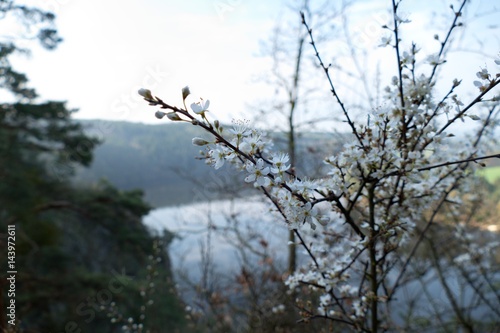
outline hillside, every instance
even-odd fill
[[[119,188],[125,190],[137,188],[143,189],[145,193],[145,199],[154,206],[173,205],[189,201],[194,196],[193,189],[193,184],[189,179],[190,175],[196,175],[205,178],[209,170],[202,161],[194,159],[200,149],[191,144],[191,137],[202,135],[196,127],[188,124],[147,125],[136,123],[102,121],[82,121],[88,133],[98,137],[104,142],[95,150],[94,159],[90,168],[77,170],[75,182],[90,185],[101,179],[105,179]]]
[[[94,150],[94,159],[90,168],[79,168],[73,181],[89,186],[104,178],[119,189],[128,190],[139,188],[144,191],[146,200],[154,207],[169,206],[232,197],[241,194],[242,186],[241,176],[227,171],[233,170],[225,166],[220,171],[207,167],[204,162],[196,157],[202,147],[192,146],[191,139],[196,136],[210,139],[210,135],[193,125],[184,123],[166,123],[159,125],[149,125],[137,123],[96,120],[82,121],[88,134],[95,135],[104,142]],[[327,156],[337,153],[342,143],[350,139],[348,134],[305,133],[299,135],[297,175],[310,175],[318,174],[324,166],[320,159],[312,156]],[[283,133],[271,133],[277,150],[285,150],[285,142]],[[492,167],[496,161],[488,161]],[[233,181],[237,176],[240,181]]]
[[[90,168],[79,168],[74,179],[76,183],[90,186],[101,179],[105,179],[120,189],[127,190],[139,188],[144,190],[146,200],[153,206],[160,207],[217,199],[234,196],[241,191],[242,181],[233,181],[234,177],[241,176],[207,167],[203,161],[196,158],[199,154],[201,147],[193,146],[191,140],[196,136],[210,139],[209,135],[191,124],[175,123],[168,123],[160,125],[148,125],[137,123],[104,121],[100,120],[82,120],[88,134],[95,135],[104,142],[94,150],[94,159]],[[322,166],[321,160],[310,158],[315,154],[324,155],[328,149],[330,154],[338,148],[328,135],[315,133],[301,136],[298,148],[301,158],[298,162],[298,171],[318,171]],[[283,135],[274,133],[275,147],[284,147]],[[337,141],[346,137],[336,135]],[[232,170],[224,166],[223,170]]]

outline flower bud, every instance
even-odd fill
[[[167,114],[161,111],[156,111],[155,116],[156,118],[161,119]]]
[[[197,137],[196,137],[192,139],[192,143],[193,145],[202,146],[209,144],[209,142],[201,138]]]
[[[182,120],[176,112],[170,112],[166,114],[169,119],[173,121],[177,121]]]
[[[153,98],[151,91],[148,89],[147,89],[142,88],[138,90],[138,94],[144,98],[145,99],[152,100]]]
[[[190,90],[188,86],[184,87],[182,90],[182,95],[184,101],[190,94]]]

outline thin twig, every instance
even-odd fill
[[[436,165],[420,168],[416,169],[419,171],[423,171],[430,170],[432,169],[450,165],[458,164],[470,162],[476,162],[480,160],[488,159],[493,158],[500,158],[500,154],[495,154],[491,155],[479,157],[476,157],[457,161],[447,162]]]
[[[330,86],[330,89],[334,97],[335,97],[343,112],[347,122],[351,128],[352,132],[356,137],[361,146],[365,147],[364,146],[363,142],[359,134],[344,105],[337,93],[334,86],[329,73],[329,68],[324,64],[317,48],[312,34],[312,30],[307,23],[303,12],[301,12],[302,23],[303,23],[307,30],[311,41],[310,42],[315,52],[315,55],[319,61],[322,68],[326,76]]]
[[[500,83],[500,78],[495,78],[497,79],[492,80],[488,86],[471,102],[463,109],[459,112],[443,126],[440,130],[436,132],[436,136],[441,134],[444,130],[454,123],[457,119],[462,118],[469,109],[476,104],[482,101],[483,96],[485,95]]]
[[[446,46],[451,35],[453,30],[458,26],[457,21],[459,17],[461,17],[463,9],[467,1],[468,0],[463,0],[462,4],[457,12],[455,12],[455,16],[451,26],[449,29],[444,41],[442,42],[441,43],[441,47],[437,57],[436,62],[433,67],[431,75],[429,77],[429,81],[428,79],[429,84],[431,83],[434,76],[439,65],[439,60],[443,54]]]
[[[404,110],[405,106],[403,84],[402,68],[400,56],[400,51],[399,47],[400,43],[399,37],[398,22],[397,9],[398,5],[395,2],[395,0],[392,0],[393,15],[394,29],[395,43],[394,47],[396,51],[397,63],[398,67],[399,85],[398,85],[400,97],[401,106],[403,113],[402,121],[405,122]]]

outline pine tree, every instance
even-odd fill
[[[18,43],[25,37],[23,33],[0,41],[0,88],[16,102],[0,103],[0,232],[2,297],[0,302],[3,309],[15,299],[16,315],[12,322],[3,314],[0,320],[0,332],[15,328],[21,332],[110,332],[117,327],[109,318],[111,304],[127,317],[139,317],[142,313],[139,305],[150,300],[140,296],[139,290],[146,285],[149,272],[146,268],[149,257],[154,254],[153,247],[154,240],[140,220],[151,208],[143,201],[142,192],[138,190],[123,192],[104,182],[88,188],[75,188],[71,183],[71,176],[76,167],[89,165],[92,160],[92,151],[100,141],[87,135],[81,124],[72,119],[73,110],[68,110],[64,102],[52,101],[38,103],[36,91],[28,86],[28,77],[12,68],[10,59],[14,54],[26,52]],[[54,49],[61,40],[54,27],[54,14],[37,9],[16,4],[15,1],[0,1],[0,19],[17,17],[19,26],[31,30],[38,28],[37,39],[46,49]],[[144,322],[153,327],[177,326],[182,318],[177,297],[166,289],[155,291],[156,296],[146,295],[162,306],[155,310],[155,318],[146,316]],[[15,228],[15,254],[13,270],[17,271],[15,283],[15,297],[7,296],[8,285],[6,278],[8,239],[8,225]],[[162,260],[155,267],[163,281],[170,278],[170,264],[163,245],[154,257]]]

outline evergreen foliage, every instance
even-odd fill
[[[170,264],[166,251],[169,239],[166,235],[161,242],[150,234],[142,222],[142,217],[149,212],[150,206],[144,202],[142,192],[138,190],[120,191],[105,181],[90,188],[78,188],[71,184],[70,178],[75,168],[88,166],[92,160],[92,152],[100,141],[86,134],[82,125],[71,118],[73,111],[67,109],[64,102],[53,101],[38,103],[36,92],[28,86],[27,76],[13,69],[9,58],[14,54],[26,51],[13,42],[23,39],[22,35],[13,40],[0,41],[0,87],[14,98],[14,103],[3,102],[0,106],[0,200],[2,291],[6,288],[7,246],[7,225],[15,226],[15,267],[17,271],[15,286],[16,316],[15,326],[9,325],[5,315],[0,320],[0,332],[14,327],[20,332],[119,332],[121,325],[119,319],[112,323],[110,316],[110,307],[115,304],[124,318],[146,316],[141,321],[157,331],[165,327],[178,328],[182,325],[182,312],[177,295],[172,291]],[[45,48],[53,49],[61,40],[53,26],[54,15],[35,8],[18,5],[13,1],[0,1],[0,18],[17,17],[20,26],[38,29],[38,39]],[[149,274],[148,266],[153,257],[155,261],[155,277]],[[151,290],[152,280],[162,281],[160,289]],[[1,307],[13,297],[7,298],[7,293],[2,293]],[[153,242],[162,245],[154,252]],[[141,311],[141,305],[153,304]],[[150,292],[141,294],[141,290]]]

